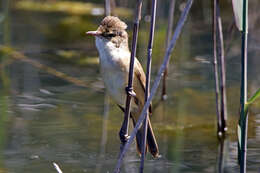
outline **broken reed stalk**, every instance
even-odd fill
[[[148,97],[147,101],[144,106],[140,116],[138,120],[134,129],[133,130],[129,139],[125,145],[121,153],[120,154],[118,161],[115,168],[114,173],[118,173],[120,169],[122,162],[124,156],[130,145],[133,141],[135,137],[137,132],[141,125],[145,117],[145,115],[147,112],[149,106],[159,86],[161,78],[167,66],[167,62],[169,61],[171,53],[172,53],[173,49],[175,46],[177,39],[178,39],[185,21],[186,21],[189,11],[193,2],[193,0],[188,0],[186,5],[183,11],[179,20],[173,36],[171,40],[170,44],[167,49],[167,53],[165,54],[164,59],[162,65],[161,65],[156,77],[149,97]]]
[[[153,0],[152,3],[152,12],[150,26],[150,32],[148,45],[147,50],[147,62],[146,75],[146,79],[145,98],[145,102],[146,102],[149,96],[150,90],[150,77],[152,58],[152,50],[153,46],[154,34],[156,18],[156,14],[157,0]],[[145,116],[143,128],[144,134],[143,132],[142,148],[140,169],[140,173],[142,173],[144,168],[144,163],[146,151],[147,133],[147,127],[149,116],[149,112],[147,109]]]
[[[241,137],[238,147],[239,155],[238,160],[239,158],[240,172],[241,173],[245,173],[246,171],[246,167],[247,147],[247,139],[248,123],[248,119],[247,100],[247,47],[248,21],[247,23],[248,17],[247,19],[248,11],[248,0],[243,0],[243,8],[242,13],[243,13],[242,32],[242,36],[241,57],[241,87],[240,108],[240,114],[239,125],[238,127],[240,131]]]
[[[217,0],[214,0],[213,3],[213,23],[213,51],[214,57],[213,62],[214,70],[215,86],[216,104],[217,123],[217,131],[218,137],[221,136],[222,133],[221,130],[222,125],[220,111],[221,107],[220,102],[220,97],[219,92],[220,94],[219,83],[219,75],[218,66],[217,49]]]
[[[219,4],[219,0],[217,0],[217,22],[219,39],[218,41],[218,45],[219,51],[218,49],[220,60],[220,77],[221,81],[220,85],[221,101],[221,123],[222,127],[221,128],[222,134],[224,137],[226,130],[227,132],[227,122],[226,124],[227,118],[227,114],[226,95],[226,74],[225,65],[224,46],[223,35],[222,28],[222,24],[220,14]]]
[[[134,66],[134,62],[136,54],[137,42],[139,26],[139,21],[141,18],[141,14],[142,0],[137,0],[136,17],[135,15],[133,30],[133,37],[131,49],[131,55],[129,68],[128,85],[126,89],[127,91],[127,93],[125,105],[125,112],[124,119],[122,127],[126,127],[126,129],[123,129],[123,131],[121,127],[120,133],[122,132],[127,135],[128,135],[130,111],[131,103],[131,97],[130,93],[133,93],[133,78]],[[124,146],[126,141],[122,143],[122,147]]]
[[[174,14],[175,4],[176,0],[171,0],[170,4],[169,13],[168,24],[166,38],[166,44],[165,48],[166,47],[165,51],[166,51],[169,45],[171,36],[172,36],[173,22],[174,18]],[[166,88],[166,81],[168,74],[168,69],[169,63],[168,61],[167,66],[163,75],[163,79],[162,90],[161,100],[165,100],[167,99]]]

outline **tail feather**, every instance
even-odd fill
[[[147,135],[147,139],[148,147],[150,152],[153,156],[153,157],[157,158],[159,155],[159,151],[157,142],[153,132],[152,126],[149,118],[148,120],[148,126]]]
[[[143,128],[141,128],[137,131],[136,136],[136,146],[138,154],[141,155],[142,151],[142,146],[143,132]],[[136,123],[133,117],[132,118],[134,127],[136,124]],[[146,147],[146,153],[147,151],[147,145]]]
[[[153,132],[152,126],[150,120],[148,115],[148,125],[147,134],[147,138],[146,153],[148,148],[150,152],[155,158],[159,157],[159,153],[158,144],[157,144],[155,136]],[[143,128],[141,128],[137,131],[136,138],[136,145],[138,153],[141,154],[142,148],[143,130]],[[134,127],[136,124],[137,116],[135,116],[135,113],[131,112],[131,117]],[[125,112],[125,110],[122,106],[118,105],[123,112]],[[151,113],[151,105],[149,108],[149,112]]]
[[[148,123],[147,136],[147,140],[146,151],[147,153],[147,148],[148,148],[150,152],[153,156],[153,157],[157,158],[159,155],[158,145],[157,144],[156,139],[153,132],[150,120],[148,118]],[[136,135],[136,140],[137,150],[139,154],[141,154],[142,148],[143,131],[143,127],[141,127],[138,131]],[[136,122],[135,122],[134,118],[132,118],[134,126],[135,126]]]

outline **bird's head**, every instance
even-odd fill
[[[123,46],[128,48],[128,36],[126,31],[127,25],[117,17],[111,16],[106,16],[102,21],[100,25],[97,29],[96,31],[89,31],[85,33],[88,35],[95,36],[99,41],[108,42],[110,42],[111,41],[117,48]]]

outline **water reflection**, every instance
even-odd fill
[[[104,164],[105,158],[105,151],[107,140],[107,128],[109,112],[109,96],[107,92],[105,92],[104,99],[104,111],[103,118],[102,133],[100,145],[100,152],[97,160],[97,164],[96,173],[98,173],[102,172],[103,162]]]
[[[228,148],[228,139],[220,139],[218,149],[217,165],[217,167],[216,172],[220,173],[224,173],[224,171],[226,159],[227,156],[226,156],[228,153],[227,146]]]
[[[90,15],[74,15],[63,12],[41,12],[11,8],[11,14],[8,7],[9,0],[2,1],[7,8],[2,8],[1,14],[5,19],[4,25],[1,25],[1,43],[12,47],[27,58],[24,60],[15,58],[0,51],[0,150],[2,154],[0,158],[0,172],[55,172],[52,163],[57,162],[64,172],[112,172],[117,159],[120,144],[118,133],[123,118],[122,113],[113,102],[108,101],[100,78],[96,51],[93,40],[84,37],[84,32],[96,28],[97,23],[102,17],[94,17]],[[145,166],[145,172],[223,172],[234,173],[238,172],[237,157],[236,128],[239,106],[239,81],[240,67],[239,55],[240,45],[236,31],[227,53],[227,79],[228,109],[230,109],[228,138],[219,144],[216,135],[214,81],[211,62],[210,9],[208,2],[196,1],[191,15],[175,50],[171,64],[168,82],[168,99],[165,103],[157,102],[160,98],[160,93],[153,103],[154,107],[152,121],[155,133],[159,143],[161,158],[157,160],[152,159],[149,154]],[[251,13],[253,17],[249,39],[249,64],[250,94],[260,86],[258,65],[260,61],[258,57],[259,43],[259,15],[257,11],[259,4],[256,0],[252,0],[253,7]],[[255,104],[251,110],[249,122],[248,161],[248,172],[259,172],[260,155],[259,142],[260,138],[259,121],[259,104]],[[153,73],[154,75],[163,55],[166,30],[167,13],[167,2],[158,8],[158,24],[156,28]],[[139,160],[134,144],[124,160],[122,172],[137,172],[139,168]],[[149,24],[142,22],[138,50],[138,56],[143,63],[147,45],[147,30]],[[232,12],[229,2],[223,2],[224,29],[228,28]],[[179,2],[176,2],[176,19],[179,14]],[[130,30],[132,18],[128,17],[123,17],[129,24]],[[131,3],[122,1],[118,4]],[[206,7],[201,10],[201,6]]]

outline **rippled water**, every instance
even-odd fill
[[[123,118],[122,113],[104,91],[98,68],[97,57],[98,55],[94,45],[94,40],[85,36],[83,32],[95,29],[102,18],[89,15],[83,17],[64,13],[34,12],[18,9],[12,3],[7,23],[9,30],[1,29],[1,43],[12,47],[26,55],[28,59],[35,61],[56,70],[55,73],[22,60],[15,59],[11,56],[1,54],[0,80],[0,106],[1,110],[0,129],[0,172],[19,172],[23,173],[34,172],[56,172],[52,163],[57,163],[64,172],[113,172],[117,159],[120,145],[118,133]],[[172,58],[168,83],[168,99],[163,103],[159,102],[159,92],[153,104],[154,106],[152,122],[162,158],[154,160],[149,154],[145,165],[145,172],[222,172],[235,173],[239,172],[237,160],[236,125],[238,121],[240,76],[240,46],[239,33],[235,30],[233,38],[228,30],[232,16],[231,3],[223,3],[224,37],[232,42],[227,42],[227,95],[229,119],[229,130],[227,138],[222,145],[218,142],[216,135],[216,123],[214,82],[211,63],[212,59],[210,12],[210,4],[195,1],[191,14],[185,26]],[[252,0],[253,7],[250,13],[249,56],[249,96],[260,86],[259,55],[259,22],[260,18],[257,12],[260,4]],[[249,124],[248,157],[248,172],[260,172],[260,103],[254,105],[250,111]],[[157,32],[155,39],[153,72],[154,76],[163,55],[166,24],[165,8],[162,4],[158,11]],[[133,145],[125,158],[122,172],[133,173],[139,172],[139,159]],[[145,62],[149,23],[142,22],[137,55],[145,67]],[[61,77],[56,76],[59,71],[73,78]],[[131,32],[131,18],[127,18],[129,26]],[[204,10],[199,10],[202,4]]]

